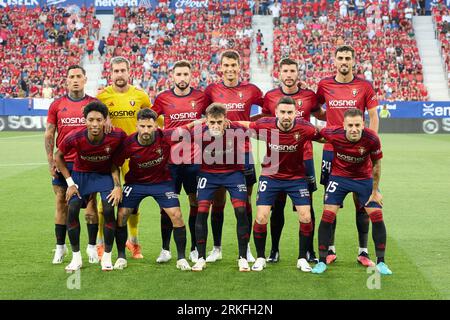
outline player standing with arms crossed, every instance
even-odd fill
[[[211,102],[224,104],[227,110],[227,118],[231,121],[250,121],[251,106],[255,104],[261,106],[263,102],[263,95],[260,89],[254,85],[249,83],[239,81],[240,75],[240,56],[235,50],[227,50],[222,53],[220,61],[220,70],[222,74],[223,83],[211,84],[205,89],[205,93]],[[216,194],[213,203],[211,217],[211,223],[214,240],[214,247],[206,259],[207,263],[222,259],[221,241],[224,216],[225,196],[226,198],[225,189],[221,187]],[[246,205],[248,218],[249,234],[251,233],[252,217],[251,195],[252,195],[253,186],[256,182],[256,178],[250,140],[248,138],[245,142],[245,168],[244,173],[246,181],[248,197]],[[254,258],[251,253],[249,246],[246,259],[250,262],[254,262]]]
[[[342,126],[345,111],[352,108],[357,108],[364,113],[367,109],[370,120],[369,128],[378,133],[379,120],[377,110],[378,103],[375,92],[370,82],[360,79],[353,74],[353,67],[355,63],[355,50],[350,46],[339,46],[335,51],[335,58],[336,76],[323,79],[319,82],[317,92],[318,101],[321,105],[326,103],[326,126]],[[365,266],[374,266],[373,262],[370,260],[367,247],[368,234],[369,230],[369,218],[363,207],[361,207],[355,193],[353,197],[356,211],[356,223],[358,231],[359,245],[359,249],[357,261]],[[329,176],[332,170],[333,150],[333,146],[328,143],[324,145],[323,153],[320,183],[326,188],[329,182]],[[334,245],[334,236],[336,225],[336,219],[333,228],[333,233],[328,255],[327,260],[328,265],[336,260],[336,253]]]
[[[55,226],[56,248],[52,264],[58,264],[62,263],[67,250],[65,243],[66,233],[66,224],[68,209],[67,203],[65,199],[67,187],[67,184],[62,174],[57,170],[54,156],[55,136],[57,132],[56,143],[57,148],[65,138],[69,134],[75,130],[85,127],[85,120],[83,114],[83,108],[89,103],[97,100],[85,94],[84,90],[87,80],[85,71],[81,66],[73,65],[68,68],[66,81],[67,87],[67,95],[53,101],[49,108],[47,119],[47,125],[45,133],[45,146],[53,188],[55,196],[56,207],[55,214]],[[95,197],[92,197],[87,203],[85,216],[88,230],[89,243],[86,251],[88,255],[90,263],[98,263],[98,259],[97,252],[95,247],[98,230],[98,218]],[[73,163],[76,157],[76,153],[72,152],[64,156],[69,172],[71,172],[73,167]]]

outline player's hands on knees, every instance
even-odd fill
[[[73,186],[68,187],[66,193],[66,199],[67,203],[75,194],[79,197],[78,198],[82,199],[82,198],[80,194],[76,185],[71,185]]]
[[[119,186],[115,186],[113,190],[111,192],[107,197],[108,203],[112,203],[113,206],[117,206],[122,200],[122,188]]]
[[[371,202],[375,202],[381,206],[383,205],[382,196],[382,195],[378,190],[374,190],[365,205],[366,206]]]

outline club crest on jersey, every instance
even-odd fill
[[[113,101],[112,103],[111,101],[108,105],[109,107],[113,107],[114,105]]]
[[[294,135],[294,139],[297,141],[301,140],[300,139],[300,134],[299,133],[295,133]]]
[[[105,148],[105,152],[109,154],[111,151],[111,147],[110,146],[106,146]]]
[[[363,155],[365,151],[366,151],[364,147],[359,147],[358,149],[361,155]]]
[[[241,100],[243,97],[243,93],[242,92],[238,92],[238,95]]]
[[[303,101],[301,100],[297,100],[297,104],[299,108],[302,107]]]
[[[195,109],[196,105],[196,102],[195,101],[191,101],[191,105],[192,109]]]
[[[355,98],[358,93],[358,90],[356,89],[354,89],[353,88],[352,93]]]
[[[134,100],[131,100],[130,103],[130,105],[134,107],[136,103]]]
[[[161,148],[157,148],[159,149],[156,149],[156,151],[160,156],[162,153],[162,152]]]

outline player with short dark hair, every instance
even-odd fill
[[[152,109],[158,114],[164,116],[164,128],[167,129],[180,127],[188,123],[201,118],[208,104],[208,99],[202,91],[195,89],[190,86],[192,74],[192,68],[191,63],[185,60],[175,62],[171,74],[174,83],[174,87],[159,94],[156,98]],[[174,156],[169,159],[169,166],[172,177],[175,184],[176,193],[180,194],[182,186],[189,198],[190,209],[189,214],[189,227],[191,235],[191,249],[189,257],[192,262],[197,262],[198,257],[198,253],[196,249],[195,228],[195,222],[198,210],[198,205],[196,197],[198,172],[200,168],[200,164],[194,163],[195,152],[198,152],[198,147],[188,142],[182,142],[172,146],[171,154]],[[169,245],[173,227],[172,222],[168,215],[161,209],[161,225],[162,249],[160,254],[156,261],[160,263],[169,261],[171,257],[170,249]],[[184,152],[188,144],[189,146],[189,152]]]
[[[252,84],[245,82],[240,82],[240,56],[235,50],[226,50],[221,55],[219,68],[222,74],[222,83],[211,84],[205,89],[205,93],[211,102],[215,102],[224,104],[227,110],[227,119],[234,121],[251,121],[250,113],[252,105],[257,105],[262,106],[263,102],[263,94],[259,88]],[[220,188],[216,194],[213,203],[211,217],[211,223],[214,240],[214,246],[207,258],[207,262],[213,262],[222,258],[221,240],[224,217],[223,213],[224,209],[226,196],[224,188]],[[256,177],[250,139],[245,140],[245,168],[244,173],[246,181],[248,196],[246,204],[246,209],[248,216],[249,233],[251,232],[252,214],[251,198],[253,186],[256,182]],[[248,246],[247,258],[249,262],[253,262],[254,258],[251,253],[250,248]]]
[[[118,251],[118,258],[113,269],[124,269],[127,265],[125,250],[127,235],[127,219],[131,214],[135,214],[136,210],[143,199],[149,196],[153,197],[170,218],[173,224],[175,241],[178,253],[177,268],[183,270],[192,270],[185,258],[186,236],[186,230],[181,212],[177,193],[167,165],[170,157],[173,129],[162,130],[158,128],[156,122],[159,114],[149,109],[142,109],[137,116],[137,132],[131,135],[126,139],[117,153],[113,163],[120,167],[126,159],[130,159],[129,164],[130,169],[125,176],[125,181],[123,193],[123,200],[119,207],[117,221],[116,240]]]
[[[299,253],[296,267],[305,272],[310,272],[311,268],[307,260],[307,252],[311,246],[313,225],[311,221],[311,205],[310,195],[303,158],[304,154],[305,142],[320,139],[317,128],[297,115],[297,103],[295,99],[289,96],[283,96],[278,101],[275,111],[276,117],[266,117],[253,122],[239,122],[243,125],[254,131],[254,135],[260,140],[266,141],[267,153],[262,164],[262,170],[259,182],[257,205],[257,214],[253,228],[253,234],[257,252],[257,259],[252,267],[253,271],[261,271],[266,267],[265,249],[268,219],[273,203],[280,193],[288,194],[294,204],[299,216],[300,227],[299,232]]]
[[[355,50],[350,46],[339,46],[335,51],[335,58],[336,76],[325,78],[320,81],[318,85],[317,92],[318,101],[321,105],[326,103],[326,126],[341,126],[344,118],[343,115],[345,111],[352,108],[359,108],[363,113],[367,110],[370,120],[369,128],[378,133],[378,128],[379,120],[377,110],[378,103],[375,92],[370,82],[356,77],[353,73],[353,69],[355,62]],[[359,249],[357,261],[364,266],[370,266],[374,264],[369,257],[367,246],[369,227],[369,218],[363,207],[358,206],[359,202],[355,194],[353,196],[355,205],[356,215],[356,223],[358,231],[359,245]],[[330,143],[324,144],[320,183],[326,188],[328,184],[328,178],[332,169],[333,147]],[[332,239],[330,243],[328,263],[332,263],[336,258],[336,252],[334,244],[334,233],[336,226],[336,219],[333,228],[333,232]]]
[[[332,164],[332,170],[324,199],[324,210],[319,228],[319,246],[320,262],[313,268],[312,273],[323,273],[327,268],[328,247],[331,240],[333,223],[340,206],[349,192],[357,193],[357,199],[368,214],[372,223],[372,235],[375,245],[377,260],[376,267],[381,274],[388,275],[393,273],[385,263],[386,229],[383,219],[382,208],[382,196],[379,190],[381,171],[381,163],[382,153],[380,140],[375,131],[364,127],[363,112],[358,109],[354,108],[345,111],[343,125],[339,126],[332,126],[322,129],[320,133],[333,147],[334,156]]]
[[[325,112],[317,102],[317,98],[315,93],[308,89],[303,89],[299,87],[299,77],[298,64],[295,60],[288,58],[284,58],[279,63],[279,78],[281,83],[279,87],[269,91],[265,94],[262,112],[259,117],[276,117],[276,108],[280,99],[286,96],[294,99],[296,108],[297,117],[305,120],[309,122],[311,115],[320,120],[325,120]],[[281,193],[274,203],[270,220],[270,227],[272,246],[267,262],[278,262],[280,257],[279,252],[279,243],[284,223],[284,209],[286,202],[286,193]],[[306,141],[304,151],[303,159],[306,172],[306,178],[308,182],[308,187],[311,197],[311,220],[313,225],[311,245],[308,249],[308,262],[317,262],[313,246],[315,223],[315,217],[312,200],[313,198],[312,193],[317,190],[314,165],[312,144],[311,141]]]
[[[244,174],[244,147],[245,135],[244,128],[236,123],[227,121],[227,110],[223,104],[213,103],[205,110],[206,122],[201,126],[195,126],[192,134],[195,143],[201,144],[202,150],[201,166],[197,189],[197,197],[199,207],[196,222],[196,233],[198,256],[198,262],[192,267],[192,271],[202,271],[206,266],[206,244],[208,231],[207,220],[211,203],[217,190],[222,187],[229,191],[237,222],[237,233],[239,253],[238,267],[240,271],[250,271],[247,259],[248,239],[249,241],[248,220],[246,211],[247,189]]]
[[[115,225],[114,206],[118,204],[121,199],[122,192],[120,182],[119,169],[113,165],[113,155],[126,137],[125,132],[117,127],[106,135],[104,131],[108,110],[104,104],[95,100],[84,107],[83,112],[85,118],[86,128],[78,130],[69,135],[61,143],[55,156],[57,166],[66,180],[68,187],[66,193],[66,199],[69,203],[68,207],[67,228],[73,254],[71,263],[65,269],[70,272],[79,270],[82,266],[82,257],[79,249],[80,235],[79,212],[82,205],[92,193],[100,193],[103,205],[105,245],[105,251],[101,259],[102,270],[107,271],[112,270],[111,252],[114,239]],[[68,170],[64,157],[74,151],[76,155],[72,173]]]
[[[69,134],[75,130],[85,127],[85,121],[82,111],[84,106],[96,99],[85,94],[84,89],[87,81],[85,69],[78,65],[72,65],[68,67],[66,80],[67,88],[67,95],[57,99],[52,102],[49,108],[47,119],[47,125],[45,133],[45,147],[56,202],[55,221],[56,248],[53,260],[53,264],[61,264],[67,252],[67,248],[65,244],[66,232],[66,224],[68,208],[65,199],[67,184],[61,173],[57,170],[54,156],[55,138],[56,133],[56,147],[58,147],[65,138]],[[95,198],[93,197],[87,202],[85,219],[87,224],[89,243],[86,251],[89,257],[89,263],[98,263],[98,257],[95,246],[98,229],[98,218]],[[71,152],[65,156],[65,160],[70,173],[72,170],[74,161],[76,156],[76,152]]]

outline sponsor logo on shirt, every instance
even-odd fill
[[[170,120],[179,120],[177,121],[184,120],[188,120],[197,119],[197,112],[186,112],[182,113],[178,113],[170,114]]]
[[[60,118],[61,124],[65,126],[75,126],[84,125],[85,123],[85,118],[77,117],[67,117],[65,118]]]
[[[339,153],[338,151],[336,154],[339,159],[345,161],[345,162],[354,163],[360,163],[365,161],[366,157],[367,156],[361,157],[356,157]]]
[[[243,103],[226,103],[225,106],[227,109],[227,111],[245,111],[245,104]]]
[[[142,163],[138,163],[138,167],[141,169],[143,169],[155,166],[161,164],[164,159],[164,156],[160,156],[159,158],[155,159]]]
[[[129,111],[125,110],[120,110],[122,111],[110,111],[109,114],[111,118],[118,118],[116,117],[125,118],[134,118],[136,113],[136,111],[130,110]]]
[[[110,155],[102,156],[99,155],[95,156],[86,156],[80,155],[81,159],[86,161],[95,162],[101,162],[106,161],[110,159]]]
[[[329,108],[330,107],[337,108],[347,108],[356,107],[357,101],[358,100],[330,100],[328,103]]]
[[[296,152],[298,147],[298,145],[280,145],[269,143],[269,147],[272,151],[283,152]]]

